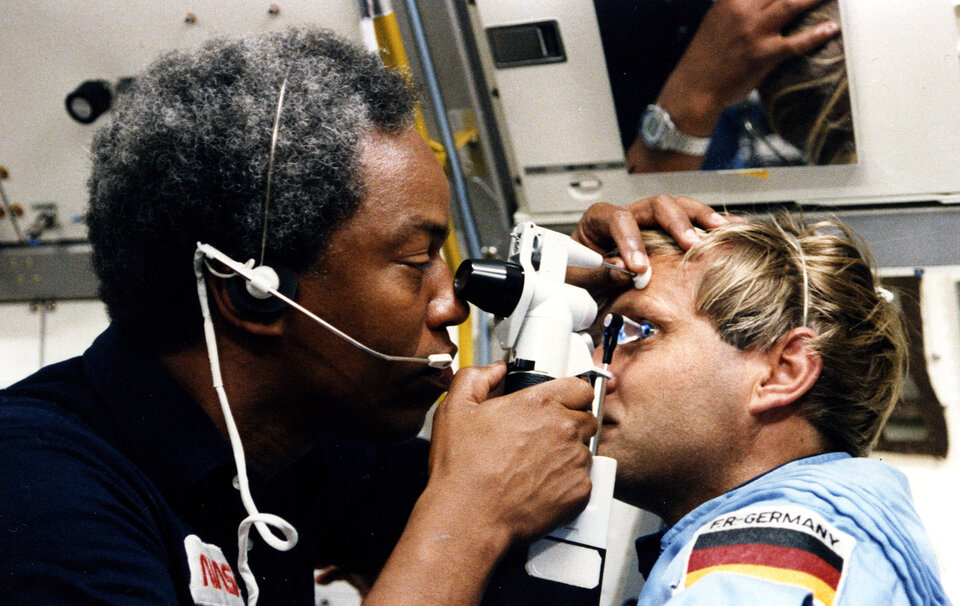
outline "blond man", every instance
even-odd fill
[[[851,232],[836,224],[798,225],[784,215],[769,220],[730,225],[705,234],[686,254],[661,233],[643,233],[654,275],[646,290],[625,290],[613,299],[608,309],[632,321],[613,357],[599,453],[618,459],[617,497],[660,515],[668,526],[662,533],[637,540],[641,568],[648,567],[640,604],[946,604],[930,542],[913,507],[905,478],[890,466],[864,458],[900,394],[905,362],[905,338],[895,302],[880,288],[868,257]]]

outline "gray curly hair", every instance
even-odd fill
[[[237,259],[259,258],[269,149],[281,84],[287,82],[271,184],[269,228],[265,262],[286,265],[297,273],[318,266],[329,234],[358,209],[363,196],[359,150],[362,137],[374,130],[397,135],[412,126],[416,94],[404,74],[385,68],[379,59],[330,32],[309,26],[239,39],[213,39],[192,52],[170,52],[151,65],[119,100],[111,123],[96,134],[92,147],[92,173],[89,181],[90,207],[86,218],[101,295],[117,328],[152,351],[175,351],[199,340],[201,325],[191,264],[197,241],[208,242]]]
[[[801,412],[819,431],[829,449],[864,456],[878,438],[883,425],[900,396],[906,369],[907,342],[902,318],[897,306],[882,297],[870,254],[855,233],[835,220],[806,225],[783,214],[766,219],[731,225],[700,234],[703,240],[684,254],[670,236],[660,232],[643,232],[648,253],[682,255],[685,261],[707,260],[695,287],[695,309],[711,320],[723,340],[743,350],[767,350],[791,329],[806,325],[818,334],[810,343],[823,360],[823,369],[814,386],[795,403]]]

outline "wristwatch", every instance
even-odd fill
[[[673,122],[666,110],[656,104],[650,104],[645,109],[641,117],[640,135],[648,148],[661,151],[672,151],[690,155],[701,156],[705,154],[710,141],[710,137],[698,137],[687,134],[679,130]]]

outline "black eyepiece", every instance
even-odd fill
[[[513,311],[519,302],[523,290],[524,280],[523,268],[519,264],[497,260],[468,259],[462,262],[455,275],[454,284],[455,294],[485,311],[500,317],[508,317]]]

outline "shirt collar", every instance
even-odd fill
[[[635,542],[635,546],[638,558],[638,569],[643,578],[647,579],[652,569],[662,552],[661,541],[669,528],[665,527],[656,532],[639,537]]]
[[[228,443],[205,412],[177,383],[156,357],[145,353],[112,326],[99,336],[83,356],[84,370],[101,397],[114,432],[114,442],[163,492],[172,495],[181,495],[216,469],[233,464],[232,454]]]

